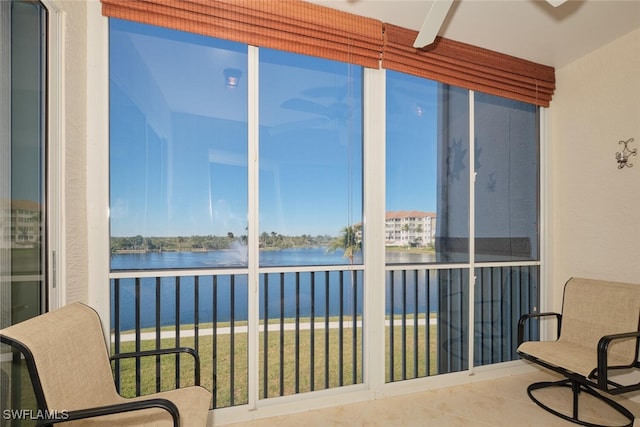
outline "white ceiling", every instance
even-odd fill
[[[454,40],[471,44],[558,68],[562,67],[598,48],[640,27],[640,0],[570,0],[555,9],[543,0],[456,0],[450,10],[439,35]],[[418,31],[433,0],[309,0],[315,3],[412,29]]]

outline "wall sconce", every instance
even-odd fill
[[[618,163],[618,169],[622,169],[626,166],[631,168],[633,164],[628,162],[628,157],[637,155],[637,149],[629,149],[628,146],[629,143],[634,141],[634,138],[631,138],[626,141],[621,140],[619,143],[624,145],[622,152],[616,152],[616,159]]]
[[[235,88],[238,86],[240,78],[242,74],[241,70],[230,68],[226,68],[228,69],[224,69],[223,73],[225,78],[225,83],[227,87],[231,88]]]

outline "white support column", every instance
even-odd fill
[[[259,219],[258,215],[259,199],[259,85],[258,81],[259,65],[259,51],[257,47],[249,46],[248,56],[248,177],[248,300],[248,405],[250,410],[256,410],[259,397],[259,243]]]
[[[108,19],[102,16],[100,2],[90,0],[86,3],[87,13],[87,47],[87,67],[86,90],[87,120],[87,175],[86,194],[87,206],[88,271],[88,303],[98,311],[102,320],[105,336],[109,343],[110,307],[109,271],[110,267],[109,230],[109,102]]]
[[[379,393],[385,382],[385,244],[384,234],[385,230],[385,118],[386,108],[385,104],[386,92],[385,84],[386,74],[385,70],[365,69],[364,80],[364,240],[363,248],[365,269],[364,280],[364,350],[364,380],[374,395]]]

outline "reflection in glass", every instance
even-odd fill
[[[469,258],[469,165],[469,94],[467,90],[446,85],[442,85],[440,93],[438,175],[438,198],[436,244],[437,262],[468,262]]]
[[[3,186],[0,198],[2,202],[3,239],[0,248],[2,260],[2,326],[19,322],[41,313],[43,302],[46,241],[45,237],[46,187],[46,125],[46,61],[46,10],[37,2],[16,1],[3,4],[0,25],[3,29],[1,41],[4,52],[10,52],[10,60],[2,62],[2,93],[10,92],[10,104],[2,104],[3,152],[11,153],[3,162],[2,180],[11,186]],[[3,145],[10,140],[10,147]]]
[[[468,226],[469,198],[468,139],[469,131],[468,92],[432,81],[392,71],[387,71],[386,150],[386,206],[385,239],[387,264],[447,262],[463,262],[468,260]]]
[[[112,269],[178,268],[247,266],[247,81],[247,46],[192,34],[112,19],[110,25],[110,194]],[[229,70],[233,70],[233,85],[229,84]]]
[[[342,264],[362,262],[361,242],[362,204],[362,68],[354,65],[266,49],[260,51],[260,208],[260,265]],[[274,251],[283,256],[273,257]]]
[[[475,256],[477,262],[529,260],[538,260],[538,127],[537,106],[481,93],[475,93],[476,174],[475,197]]]

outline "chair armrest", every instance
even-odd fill
[[[598,359],[597,372],[598,388],[606,391],[608,388],[608,370],[609,368],[607,362],[608,358],[607,353],[610,345],[614,340],[633,338],[640,339],[640,331],[634,331],[636,332],[631,332],[608,335],[602,337],[598,343]],[[638,366],[638,361],[636,359],[635,366]],[[637,351],[636,356],[637,358]]]
[[[100,407],[70,411],[65,413],[64,416],[59,417],[54,420],[39,420],[36,425],[37,427],[65,423],[71,421],[96,417],[115,414],[135,411],[154,408],[162,409],[168,412],[172,418],[174,427],[179,427],[180,423],[179,418],[179,412],[177,406],[172,402],[166,399],[158,398],[128,402]]]
[[[170,354],[187,353],[194,357],[194,367],[195,385],[200,386],[200,361],[199,354],[194,349],[187,347],[180,347],[178,348],[173,348],[149,350],[136,352],[119,353],[110,357],[110,361],[113,361],[128,358],[136,358],[159,355]]]
[[[534,318],[548,317],[555,316],[557,319],[557,337],[560,337],[562,318],[562,314],[553,312],[546,312],[542,313],[533,313],[525,314],[521,316],[518,322],[517,347],[524,342],[524,328],[526,323],[529,319]]]

